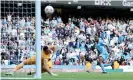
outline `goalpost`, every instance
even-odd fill
[[[36,67],[37,65],[36,70],[36,78],[40,79],[41,77],[41,1],[40,0],[36,0],[35,3],[35,11],[36,15],[35,13],[36,19],[36,57],[37,55],[36,60]]]
[[[30,1],[34,1],[35,3],[35,41],[36,55],[36,64],[35,65],[36,69],[35,67],[36,71],[35,69],[36,73],[35,76],[32,78],[24,78],[26,77],[21,78],[17,77],[19,78],[14,77],[8,78],[10,77],[2,77],[1,75],[1,79],[6,79],[4,80],[11,79],[41,79],[42,78],[41,75],[41,0],[29,0]],[[22,9],[22,13],[21,12],[20,13],[18,9],[18,14],[22,14],[22,17],[23,19],[23,14],[29,15],[28,14],[32,14],[32,12],[27,14],[27,13],[24,13],[23,10],[23,6]],[[24,1],[28,1],[28,0],[13,0],[13,8],[15,5],[14,6],[15,1],[17,2],[18,1],[22,1],[22,3],[19,5],[21,6],[23,2]],[[2,12],[0,11],[0,20],[1,18],[1,13],[4,14],[4,17],[6,13],[4,12]],[[5,12],[7,10],[5,9],[9,9],[5,7],[5,5],[3,8]],[[31,10],[26,8],[25,10],[28,11],[26,10]],[[8,69],[9,68],[11,67],[7,65]],[[1,11],[1,4],[0,5],[0,9]],[[3,0],[2,1],[5,1],[6,4],[6,0]],[[13,11],[14,13],[14,9],[15,9],[14,7]],[[7,1],[11,1],[9,0],[7,0]],[[0,1],[0,3],[1,3],[1,0]],[[1,65],[0,68],[1,69]],[[16,13],[17,15],[17,12]],[[0,71],[1,73],[1,70]]]

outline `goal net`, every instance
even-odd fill
[[[1,62],[1,76],[3,79],[6,78],[12,79],[17,78],[28,78],[26,79],[34,78],[34,75],[26,75],[31,72],[36,72],[37,66],[36,68],[36,64],[28,65],[29,63],[12,75],[10,75],[12,73],[9,72],[13,72],[14,71],[16,67],[18,67],[17,69],[21,68],[22,67],[20,63],[24,62],[25,61],[32,56],[36,55],[36,43],[35,45],[36,39],[36,30],[35,26],[36,22],[35,17],[35,0],[1,0],[0,3],[1,3],[0,8],[1,9],[0,14],[1,14],[0,19],[1,23],[0,21],[1,28],[0,26],[0,40],[1,38],[0,45],[0,50],[1,56],[0,54]],[[6,74],[9,73],[10,73],[10,74]]]

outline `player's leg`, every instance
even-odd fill
[[[52,60],[48,61],[47,65],[48,63],[48,68],[51,69],[52,67],[52,61],[50,61]],[[45,66],[42,66],[42,73],[48,72],[47,71],[47,69],[46,71]]]
[[[4,75],[13,75],[16,71],[20,70],[23,66],[24,65],[23,62],[19,64],[18,64],[13,71],[8,72]]]
[[[52,76],[56,76],[58,75],[51,72],[49,67],[51,66],[46,58],[43,63],[44,63],[42,67],[42,72],[46,72],[50,74]]]
[[[21,69],[22,68],[23,68],[25,62],[21,62],[23,63],[18,64],[13,71],[15,72]]]
[[[103,73],[107,73],[106,69],[105,68],[105,67],[113,65],[111,63],[105,64],[104,65],[104,61],[105,61],[107,57],[103,55],[101,56],[99,56],[98,59],[99,64],[102,69]]]
[[[104,63],[104,67],[111,66],[113,70],[114,68],[114,64],[113,63],[114,61],[108,63]],[[110,57],[107,55],[102,55],[102,56],[104,60],[104,62],[108,60],[107,59]]]
[[[21,69],[21,67],[22,69],[24,65],[31,65],[36,63],[35,59],[33,57],[31,58],[30,58],[24,61],[15,67],[17,68],[14,69],[14,73],[15,72]]]
[[[43,73],[47,72],[47,71],[44,66],[41,66],[42,70],[41,68],[41,73]],[[26,74],[28,75],[33,75],[37,72],[30,72],[28,73]]]
[[[41,73],[43,73],[47,72],[47,71],[44,66],[45,65],[41,66],[42,70],[41,68]],[[48,61],[48,68],[51,69],[52,67],[52,61]],[[28,75],[33,75],[37,72],[30,72],[28,73],[26,74]]]
[[[107,73],[105,68],[104,67],[104,61],[103,57],[99,56],[98,59],[99,64],[103,72],[103,73]]]
[[[22,63],[21,63],[17,65],[14,70],[6,73],[5,75],[13,75],[14,73],[22,68],[24,64]]]
[[[28,65],[35,64],[36,60],[35,62],[35,58],[31,57],[33,58],[30,58],[17,65],[14,70],[8,73],[5,74],[8,75],[12,75],[16,72],[22,68],[23,68],[24,65]]]

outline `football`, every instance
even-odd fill
[[[46,6],[45,9],[45,13],[48,14],[53,14],[54,12],[54,8],[51,6]]]

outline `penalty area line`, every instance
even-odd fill
[[[10,80],[10,79],[14,80],[18,79],[16,80],[25,79],[30,79],[28,80],[38,79],[36,78],[12,78],[8,77],[10,78],[2,77],[1,76],[1,80],[5,80],[9,79]]]
[[[50,80],[48,79],[53,80],[100,80],[100,79],[88,78],[44,78],[42,79]],[[104,78],[106,79],[101,79],[104,80],[123,80],[121,79],[110,79]],[[132,79],[131,78],[131,80],[132,80]]]
[[[81,78],[42,78],[48,80],[50,79],[51,80],[81,80]],[[92,79],[88,78],[88,79],[86,78],[82,78],[82,80],[99,80],[97,79]]]

